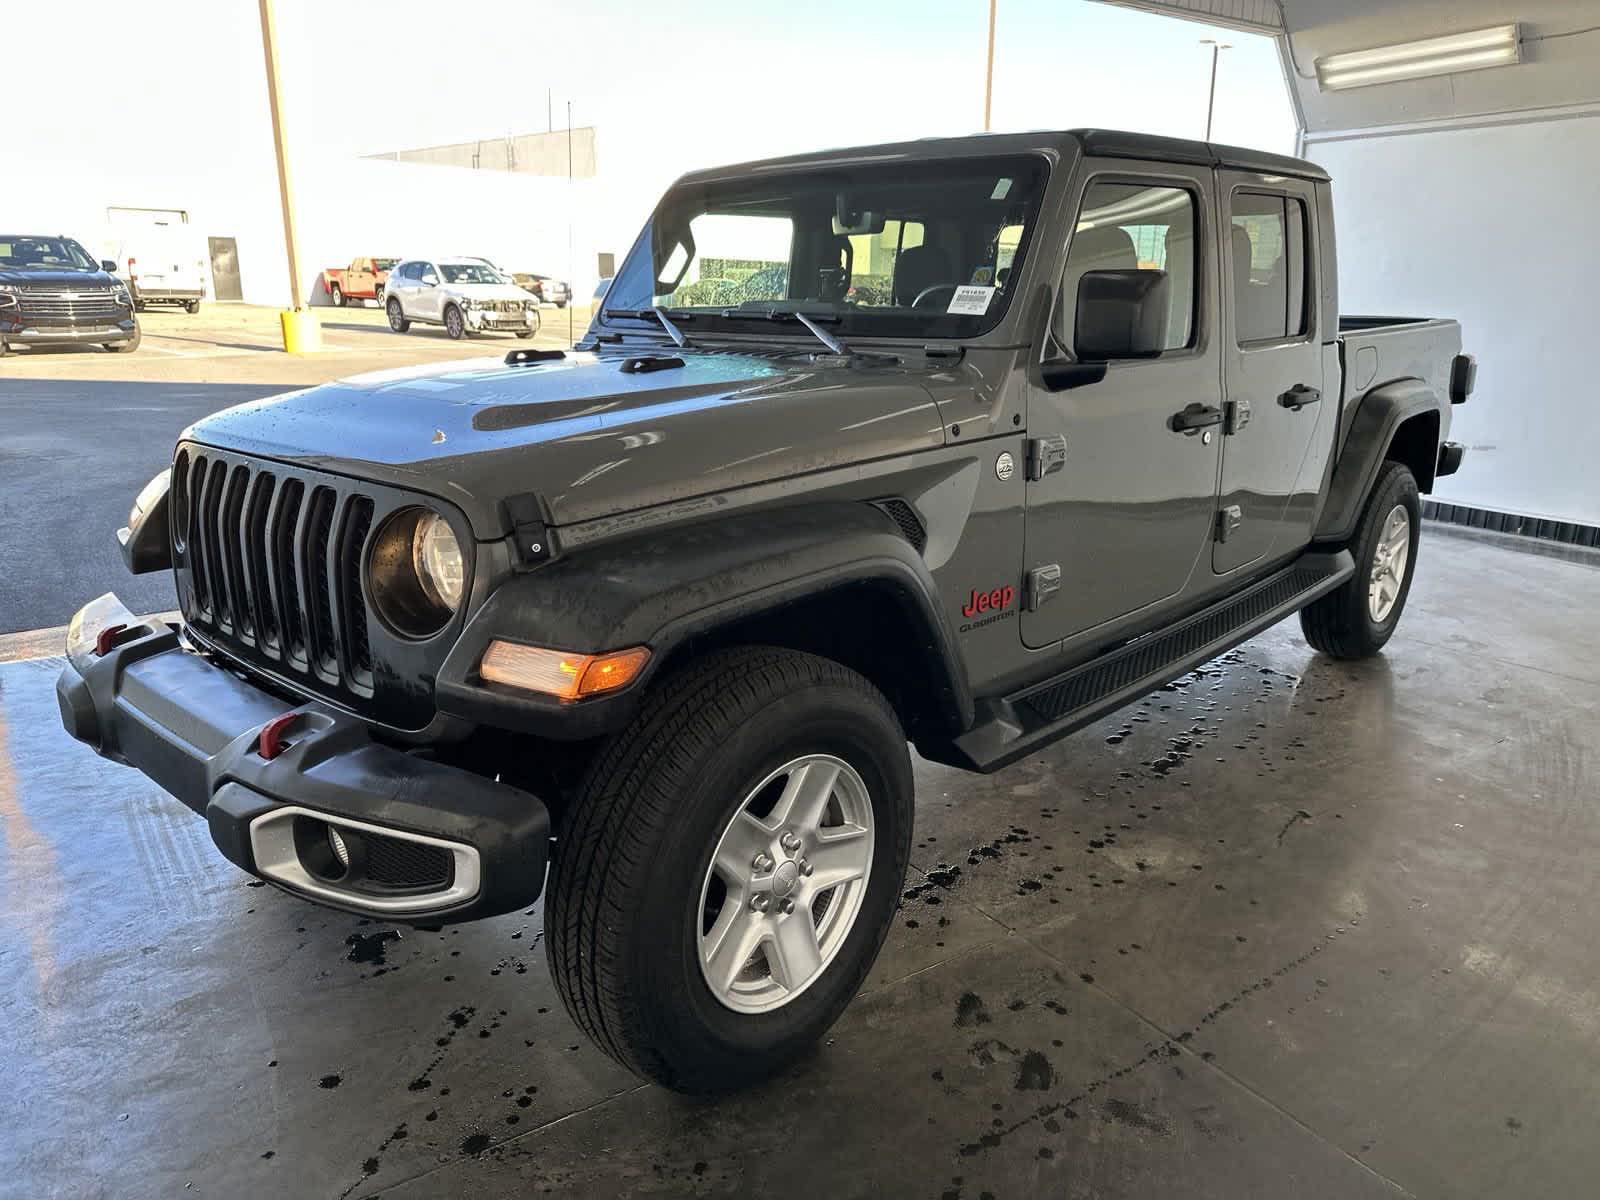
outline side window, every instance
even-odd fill
[[[1236,337],[1239,344],[1301,336],[1307,332],[1305,260],[1306,208],[1300,199],[1277,194],[1237,191],[1233,196],[1230,228]]]
[[[1196,286],[1196,201],[1193,193],[1180,187],[1097,181],[1088,186],[1069,249],[1058,314],[1076,310],[1083,277],[1092,272],[1148,272],[1149,278],[1135,281],[1141,294],[1153,297],[1156,306],[1147,313],[1149,323],[1144,332],[1153,354],[1193,346]],[[1077,351],[1077,330],[1056,328],[1058,340]]]
[[[431,263],[419,263],[418,268],[418,278],[423,284],[435,285],[439,282],[437,273]]]
[[[419,262],[406,263],[402,271],[403,278],[414,281],[420,281],[422,269],[422,264]]]

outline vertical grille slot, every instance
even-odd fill
[[[178,549],[182,549],[188,537],[189,519],[188,486],[189,456],[187,451],[180,451],[175,459],[171,474],[171,516],[170,527],[173,539]]]
[[[250,470],[243,466],[235,466],[229,474],[218,529],[218,538],[222,546],[231,614],[236,634],[246,640],[251,640],[254,632],[250,594],[242,553],[242,529],[246,494],[250,481]]]
[[[337,681],[339,659],[335,632],[331,590],[329,551],[332,534],[336,496],[330,488],[320,486],[313,489],[308,502],[299,560],[302,566],[301,576],[310,618],[310,635],[308,639],[308,656],[315,669]]]
[[[187,552],[190,581],[197,616],[209,615],[210,604],[200,524],[201,500],[209,466],[207,458],[200,456],[194,460],[185,494],[187,515],[184,536]]]
[[[268,540],[268,519],[274,497],[276,481],[274,475],[268,472],[259,472],[247,497],[243,524],[240,533],[243,544],[245,569],[259,646],[276,657],[280,647],[280,625],[269,571],[270,547]]]
[[[297,583],[299,572],[295,547],[305,489],[300,480],[288,479],[278,491],[277,504],[268,531],[270,542],[269,558],[277,588],[276,599],[280,619],[281,641],[286,659],[301,667],[307,667],[310,661],[307,648],[302,593]]]
[[[206,584],[211,596],[213,621],[221,628],[231,632],[233,628],[232,614],[220,539],[220,515],[227,474],[226,464],[219,461],[213,463],[209,469],[198,519],[207,579]]]
[[[344,513],[338,553],[338,595],[339,613],[347,671],[356,684],[370,686],[372,663],[367,627],[367,612],[362,593],[362,581],[365,545],[371,528],[374,508],[372,500],[357,495],[349,500]]]

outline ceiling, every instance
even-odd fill
[[[1565,110],[1600,105],[1600,0],[1389,0],[1104,0],[1122,6],[1275,36],[1287,33],[1282,56],[1302,126],[1309,137],[1379,127],[1434,122],[1480,121],[1514,115],[1562,114]],[[1518,65],[1325,93],[1316,82],[1313,63],[1322,56],[1512,22],[1522,25],[1522,62]]]

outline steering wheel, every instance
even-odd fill
[[[922,308],[926,299],[938,293],[948,293],[952,298],[959,285],[955,283],[941,283],[924,288],[915,297],[912,304],[912,308]]]

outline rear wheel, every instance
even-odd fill
[[[463,316],[459,308],[454,305],[448,305],[444,312],[444,324],[447,335],[454,340],[461,340],[466,334],[466,328]]]
[[[340,285],[336,283],[329,286],[329,294],[331,302],[334,306],[343,307],[346,302],[344,294]]]
[[[192,300],[185,303],[185,310],[191,315],[198,314],[200,307],[200,300]]]
[[[769,1076],[805,1055],[849,1003],[872,965],[895,913],[909,855],[912,825],[912,777],[904,733],[884,697],[863,677],[832,661],[781,648],[749,647],[711,653],[659,683],[636,719],[597,757],[564,820],[551,876],[546,944],[553,975],[571,1016],[603,1050],[639,1074],[681,1091],[706,1092],[739,1087]]]
[[[405,318],[400,302],[397,298],[390,297],[386,304],[386,312],[390,329],[398,333],[404,333],[409,330],[411,322]]]
[[[1301,625],[1306,640],[1313,648],[1338,659],[1358,659],[1376,654],[1390,638],[1404,608],[1414,574],[1421,516],[1420,494],[1413,474],[1405,464],[1391,460],[1384,462],[1349,547],[1357,565],[1356,574],[1343,585],[1301,611]]]

